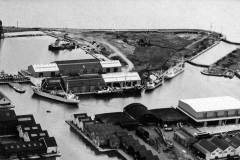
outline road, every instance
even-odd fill
[[[105,40],[101,39],[100,42],[101,43],[106,45],[112,50],[116,53],[113,53],[117,55],[124,60],[128,65],[128,69],[127,67],[126,71],[132,71],[134,69],[134,65],[133,64],[120,50]]]

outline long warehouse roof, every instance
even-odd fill
[[[141,79],[138,73],[136,72],[115,72],[117,73],[112,73],[102,74],[102,76],[104,80],[105,83],[110,82],[117,82],[132,81],[140,81]]]
[[[106,61],[100,61],[101,66],[104,68],[120,67],[121,67],[121,64],[119,60],[110,60]]]
[[[232,97],[226,96],[222,96],[224,97],[216,97],[202,98],[190,99],[186,99],[178,100],[188,105],[197,112],[217,111],[220,110],[227,110],[240,109],[240,101]]]
[[[59,71],[59,69],[56,63],[52,63],[48,64],[33,64],[32,66],[35,72],[48,72]]]

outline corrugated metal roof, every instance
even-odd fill
[[[110,82],[117,82],[132,81],[140,81],[141,79],[138,73],[136,72],[115,72],[117,73],[112,73],[102,74],[102,76],[104,80],[105,83]]]
[[[215,151],[218,147],[214,144],[204,139],[202,140],[201,140],[196,144],[198,144],[207,151],[210,152],[211,152]]]
[[[112,60],[108,61],[100,61],[100,63],[103,69],[104,68],[108,68],[117,67],[121,67],[121,64],[119,60]]]
[[[222,96],[224,97],[213,97],[205,98],[189,99],[179,100],[182,102],[188,105],[197,112],[203,112],[212,111],[225,110],[240,109],[240,101],[232,97],[226,96]]]
[[[34,64],[32,65],[35,72],[50,72],[59,71],[59,69],[56,63],[52,63],[48,64]]]

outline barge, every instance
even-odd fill
[[[201,74],[209,76],[224,77],[232,79],[235,75],[237,73],[232,72],[234,71],[226,70],[225,68],[225,70],[214,68],[216,69],[212,68],[207,68],[209,69],[205,69],[201,71],[200,70]]]

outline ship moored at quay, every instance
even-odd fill
[[[77,103],[78,100],[73,97],[69,99],[67,98],[59,97],[60,95],[50,93],[64,92],[65,95],[74,94],[79,96],[82,95],[88,95],[103,96],[107,95],[116,96],[136,96],[141,95],[141,93],[144,88],[144,86],[138,73],[136,72],[126,72],[121,70],[122,65],[119,60],[111,60],[105,57],[104,59],[99,59],[94,56],[85,53],[85,59],[66,59],[55,61],[51,63],[47,64],[38,64],[30,65],[27,71],[21,72],[21,74],[32,77],[35,79],[41,79],[39,84],[36,84],[37,87],[33,87],[34,93],[41,96],[60,101],[67,103]],[[184,65],[181,63],[174,66],[173,72],[167,71],[158,75],[158,79],[152,80],[152,83],[148,82],[145,88],[147,90],[152,90],[160,86],[163,82],[166,77],[169,79],[173,78],[184,70]],[[74,99],[77,101],[71,101]],[[104,57],[103,55],[100,56]]]

